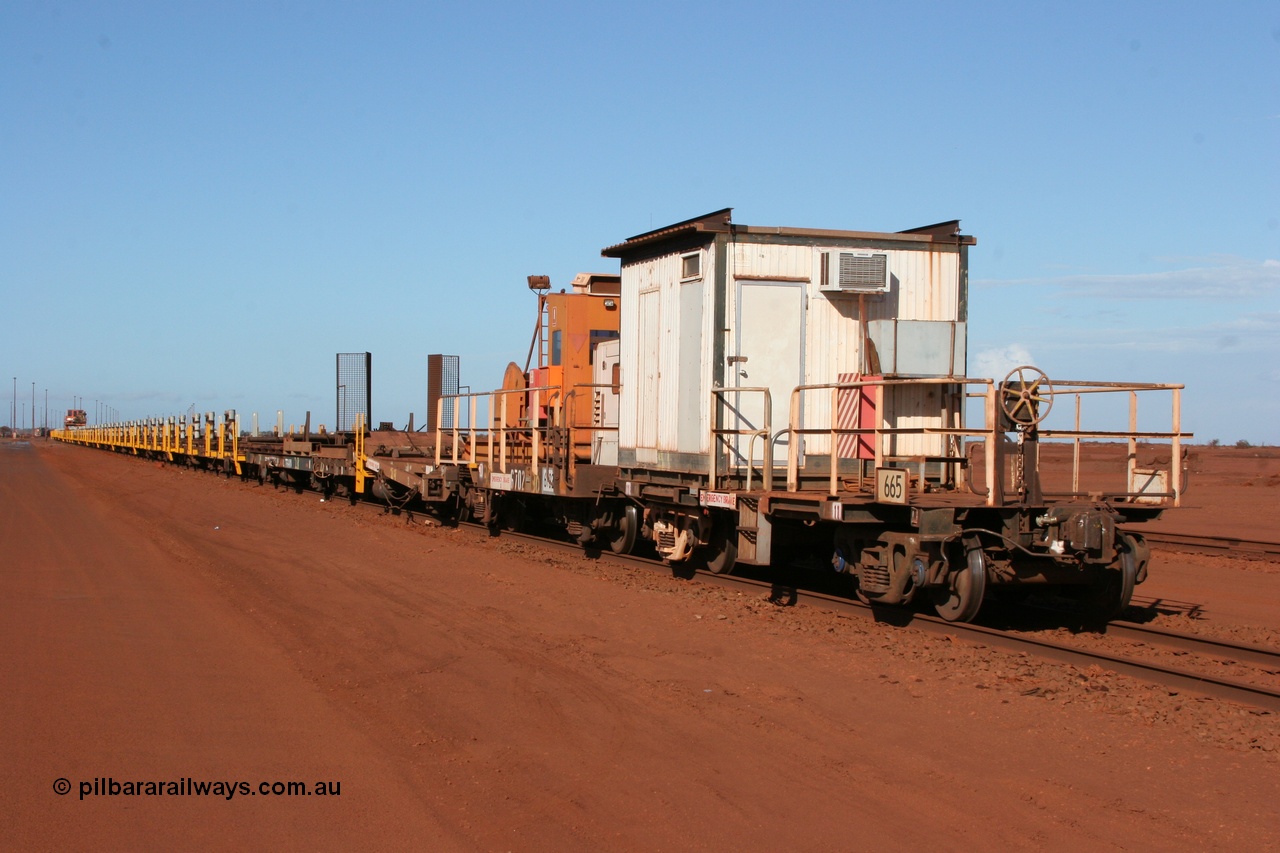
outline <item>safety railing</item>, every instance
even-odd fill
[[[1053,380],[1048,397],[1071,397],[1074,403],[1072,429],[1039,428],[1039,435],[1045,439],[1068,439],[1073,445],[1071,492],[1046,492],[1054,497],[1087,497],[1091,494],[1081,488],[1081,441],[1087,439],[1111,441],[1120,440],[1127,444],[1126,463],[1126,492],[1120,496],[1135,499],[1171,498],[1174,506],[1180,506],[1183,492],[1182,469],[1182,440],[1193,436],[1181,431],[1181,393],[1185,386],[1180,384],[1093,382]],[[1086,395],[1122,395],[1127,398],[1128,429],[1116,431],[1091,430],[1082,428],[1082,402]],[[1140,472],[1137,461],[1139,441],[1168,441],[1170,447],[1169,480],[1165,489],[1153,482],[1140,483],[1141,476],[1153,477],[1155,472]],[[1143,431],[1139,429],[1139,394],[1150,395],[1167,392],[1170,396],[1170,431]]]
[[[142,452],[163,454],[172,462],[176,455],[222,461],[238,474],[242,472],[241,463],[246,460],[240,448],[240,420],[235,410],[228,410],[219,422],[210,411],[203,419],[182,417],[150,418],[130,422],[73,427],[51,431],[51,437],[60,440],[138,453]]]
[[[612,434],[616,437],[619,431],[617,424],[611,426],[593,423],[597,414],[594,409],[596,392],[603,389],[608,389],[615,394],[618,387],[610,383],[579,383],[571,387],[564,397],[565,422],[569,431],[567,443],[569,450],[566,471],[568,482],[572,484],[578,464],[578,448],[586,448],[587,458],[593,461],[600,450],[605,436]],[[588,425],[579,425],[577,407],[581,398],[580,392],[591,392],[592,416],[592,423]],[[601,418],[605,414],[603,405],[600,411]]]
[[[442,396],[437,400],[435,446],[435,464],[474,464],[482,461],[492,464],[496,461],[500,471],[505,472],[513,435],[528,436],[534,462],[541,460],[545,429],[529,425],[530,416],[521,418],[517,407],[513,424],[511,402],[514,398],[518,407],[521,397],[527,394],[528,406],[526,411],[536,417],[543,404],[543,395],[558,394],[559,386],[538,386],[533,388],[507,389]],[[478,426],[479,404],[482,399],[486,401],[489,427]],[[452,402],[453,421],[448,428],[443,424],[446,405]],[[465,427],[457,416],[464,404],[468,415]],[[549,407],[549,414],[558,414],[558,407],[553,403]],[[487,446],[486,453],[476,454],[481,445]],[[445,436],[450,439],[446,451]]]
[[[772,490],[774,471],[772,431],[772,396],[769,387],[712,387],[711,452],[709,456],[709,482],[713,489],[719,486],[719,461],[722,451],[731,458],[737,457],[736,464],[729,464],[728,469],[745,467],[745,489],[750,490],[752,486],[755,457],[755,444],[757,439],[763,439],[763,451],[761,455],[761,477],[763,488],[767,491]],[[727,413],[741,422],[748,422],[744,416],[740,394],[761,395],[763,402],[760,429],[724,427],[723,413]],[[746,455],[742,454],[739,443],[741,439],[747,439]],[[738,395],[733,403],[729,403],[729,394]]]
[[[986,425],[996,422],[994,380],[963,377],[872,379],[796,386],[790,394],[788,426],[777,434],[788,436],[787,487],[789,491],[800,491],[801,457],[805,455],[804,436],[825,435],[829,439],[827,492],[834,496],[840,492],[840,443],[840,436],[853,436],[856,443],[870,443],[870,459],[876,468],[884,467],[886,462],[914,460],[921,464],[922,473],[926,461],[920,454],[898,455],[885,445],[892,437],[916,435],[940,436],[948,439],[979,438],[987,448],[987,481],[997,483],[996,470],[999,454],[996,430]],[[937,406],[937,425],[925,427],[891,427],[884,424],[887,390],[901,387],[937,388],[952,392],[953,397],[979,397],[984,400],[984,425],[967,428],[963,423],[963,402],[953,407]],[[838,420],[841,393],[871,396],[874,423],[842,426]],[[818,427],[805,426],[802,415],[813,408],[803,406],[805,397],[820,392],[829,393],[830,422]],[[964,482],[965,460],[963,456],[940,453],[927,459],[948,466],[951,478],[960,483]],[[857,460],[858,488],[862,487],[862,457],[855,454]],[[988,503],[999,502],[1001,495],[998,487],[988,495]],[[976,394],[963,390],[970,385],[983,389]]]
[[[565,392],[561,386],[539,386],[442,396],[437,402],[435,450],[435,464],[472,465],[484,462],[494,472],[508,473],[514,465],[558,463],[571,483],[578,463],[575,448],[593,448],[597,435],[617,432],[617,426],[576,424],[577,406],[583,392],[614,387],[610,384],[580,383]],[[454,412],[466,411],[466,424],[457,417],[449,428],[442,425],[447,402],[454,402]],[[481,426],[482,403],[488,426]]]
[[[787,491],[801,490],[802,459],[814,456],[805,452],[805,437],[823,435],[829,443],[826,454],[828,471],[826,490],[833,497],[842,491],[840,460],[858,459],[856,491],[862,489],[863,461],[870,461],[877,468],[914,462],[919,464],[919,489],[926,488],[925,463],[941,464],[944,473],[938,479],[981,496],[989,506],[1004,502],[1007,460],[1016,456],[1005,433],[1017,433],[1020,448],[1032,426],[1037,443],[1071,442],[1070,490],[1044,490],[1046,498],[1097,498],[1104,492],[1082,486],[1082,441],[1121,442],[1126,446],[1123,487],[1104,489],[1107,498],[1152,502],[1168,501],[1180,506],[1183,490],[1182,441],[1192,436],[1181,431],[1180,409],[1182,385],[1163,384],[1056,381],[1035,386],[1038,409],[1021,426],[1001,407],[1017,397],[1018,388],[1011,389],[991,379],[964,377],[873,379],[797,386],[791,393],[788,425],[774,436],[788,438]],[[931,386],[939,388],[938,398],[952,401],[918,417],[934,423],[905,427],[894,426],[903,414],[886,408],[889,389]],[[1127,395],[1128,420],[1126,429],[1107,430],[1083,428],[1082,399],[1087,395]],[[1169,430],[1144,430],[1139,427],[1139,394],[1170,393]],[[875,415],[871,424],[840,425],[840,394],[870,395]],[[1166,483],[1162,472],[1138,468],[1138,450],[1140,442],[1169,442],[1170,460]],[[905,436],[942,437],[944,451],[934,454],[899,454],[890,446]],[[1061,428],[1046,419],[1056,398],[1074,398],[1074,418],[1071,428]],[[806,396],[829,393],[829,421],[820,425],[806,425],[804,414],[819,407],[805,404]],[[870,445],[869,457],[841,455],[840,436],[851,436]],[[981,448],[984,489],[976,488],[970,475],[971,449]],[[978,425],[965,425],[966,401],[980,402],[982,415]]]

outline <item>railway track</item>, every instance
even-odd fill
[[[1256,663],[1280,672],[1280,651],[1260,646],[1179,633],[1140,624],[1121,620],[1111,622],[1107,628],[1107,634],[1160,645],[1180,651],[1234,661]]]
[[[1212,536],[1161,532],[1135,531],[1143,535],[1149,544],[1166,546],[1174,549],[1218,554],[1230,553],[1259,558],[1280,560],[1280,543],[1266,541],[1243,539],[1236,537]]]
[[[896,607],[874,607],[855,600],[761,580],[698,570],[692,574],[701,582],[739,591],[749,590],[784,605],[804,604],[831,612],[916,628],[933,634],[946,635],[1081,667],[1098,666],[1174,690],[1195,692],[1280,713],[1280,690],[1252,683],[1207,674],[1189,667],[1173,666],[1135,656],[1122,655],[1058,642],[1015,630],[1007,630],[969,623],[948,622],[938,617]],[[1123,622],[1111,622],[1105,634],[1139,643],[1160,645],[1201,661],[1207,658],[1249,664],[1263,668],[1268,673],[1280,673],[1280,650],[1229,642]],[[599,558],[613,563],[670,574],[672,567],[651,559],[602,553]],[[526,534],[503,531],[501,535],[554,550],[581,555],[581,546]]]
[[[781,605],[803,604],[831,612],[916,628],[933,634],[946,635],[1080,667],[1098,666],[1179,691],[1191,691],[1280,713],[1280,690],[1143,659],[1056,642],[1018,630],[1007,630],[969,623],[953,622],[900,607],[877,607],[849,598],[753,578],[695,570],[688,575],[704,583],[740,591],[750,590]],[[1269,674],[1280,674],[1280,651],[1178,633],[1132,623],[1111,622],[1105,633],[1141,644],[1155,644],[1172,648],[1201,660],[1208,658],[1251,664],[1263,668]],[[585,552],[578,544],[503,530],[499,536],[525,542],[547,549],[580,556]],[[670,574],[673,568],[657,560],[600,551],[599,559],[621,565]],[[360,500],[354,504],[384,513],[400,514],[402,509]],[[488,528],[478,524],[461,524],[488,535]],[[426,515],[406,510],[411,518]]]

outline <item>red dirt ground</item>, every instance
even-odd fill
[[[12,849],[815,850],[1248,850],[1280,848],[1280,736],[1274,716],[1222,702],[902,629],[810,611],[518,544],[376,516],[352,507],[75,447],[0,444],[0,633],[7,651],[0,659],[4,847]],[[1280,567],[1268,562],[1159,553],[1138,599],[1177,603],[1168,621],[1253,639],[1280,639]],[[1280,461],[1268,451],[1193,448],[1191,507],[1161,523],[1170,528],[1277,540]],[[339,796],[79,796],[96,777],[126,781],[340,782]]]

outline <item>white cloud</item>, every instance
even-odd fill
[[[1006,287],[1012,286],[1054,288],[1059,296],[1133,300],[1150,299],[1233,300],[1254,298],[1280,292],[1280,261],[1272,259],[1257,261],[1227,256],[1199,260],[1202,265],[1154,273],[1083,275],[1007,280],[974,280],[974,286],[981,288]]]
[[[1028,349],[1020,344],[1015,343],[999,348],[990,348],[977,351],[972,354],[968,371],[969,376],[1002,379],[1016,367],[1036,364]]]

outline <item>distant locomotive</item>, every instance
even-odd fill
[[[727,209],[632,237],[601,252],[620,261],[621,273],[578,275],[570,292],[550,293],[546,277],[529,277],[539,296],[537,331],[524,369],[512,363],[497,391],[446,396],[439,401],[432,434],[366,431],[243,436],[236,416],[166,419],[62,432],[61,438],[225,471],[476,518],[496,526],[553,525],[584,545],[628,552],[647,541],[662,559],[728,573],[737,564],[832,568],[856,577],[857,595],[869,602],[904,604],[924,595],[946,620],[972,620],[987,594],[1049,587],[1078,593],[1100,617],[1115,615],[1146,576],[1150,550],[1127,526],[1152,519],[1181,500],[1183,489],[1179,384],[1051,382],[1034,367],[1018,367],[1002,380],[967,377],[968,249],[977,242],[952,221],[896,233],[738,226]],[[1128,428],[1101,430],[1082,426],[1083,401],[1119,396]],[[1139,398],[1163,395],[1162,431],[1138,429]],[[1116,449],[1104,471],[1081,461],[1084,440]],[[1139,466],[1139,444],[1167,446],[1167,468]],[[1056,468],[1042,470],[1041,447],[1053,440],[1070,452]],[[1054,428],[1045,419],[1061,397],[1075,407],[1058,406]],[[459,414],[443,429],[445,410]]]

